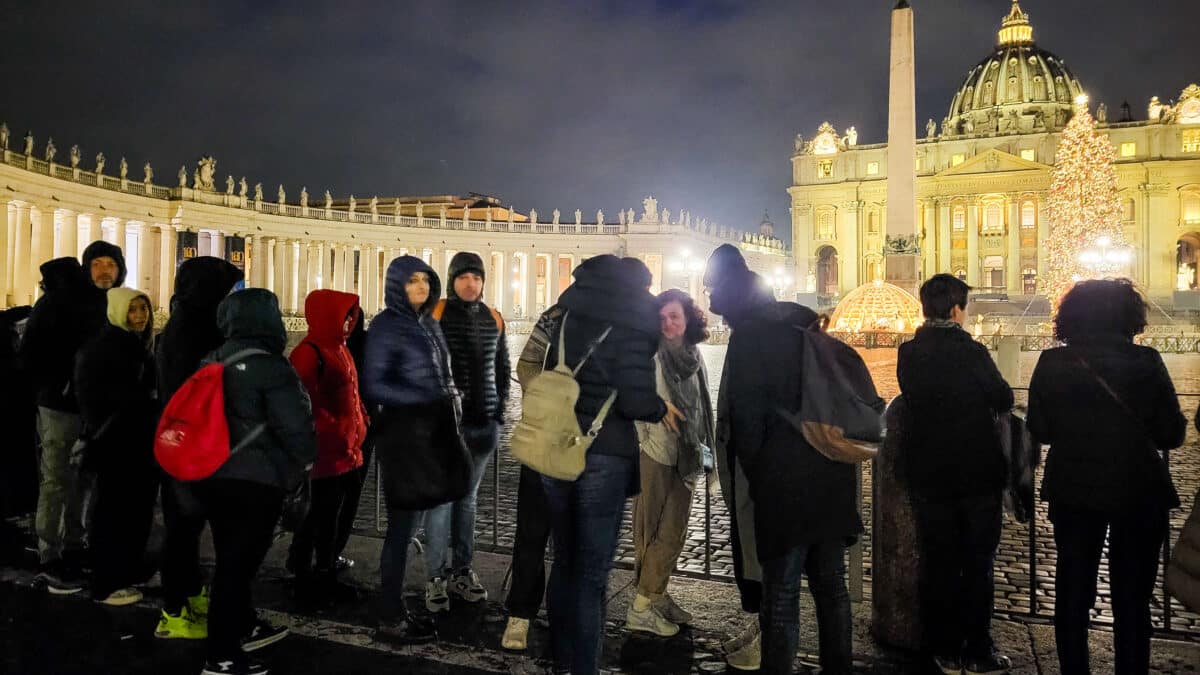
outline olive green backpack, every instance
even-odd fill
[[[559,331],[557,365],[551,369],[546,368],[549,352],[547,348],[542,371],[533,377],[523,391],[521,417],[513,431],[510,445],[513,456],[524,465],[545,476],[561,480],[575,481],[582,473],[586,464],[586,452],[598,434],[617,396],[615,389],[607,398],[586,433],[580,428],[575,412],[581,389],[575,376],[611,331],[611,325],[593,342],[573,370],[565,365],[565,340],[567,313],[563,317]]]

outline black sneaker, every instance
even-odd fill
[[[48,592],[55,595],[71,595],[81,592],[84,587],[83,579],[60,560],[44,566],[37,575],[36,579],[45,585]]]
[[[965,663],[965,672],[969,675],[1002,675],[1009,672],[1012,667],[1011,660],[1006,656],[994,652],[984,657],[967,659]]]
[[[950,656],[940,656],[934,655],[933,660],[937,668],[945,675],[961,675],[963,671],[963,664],[961,659],[958,655]]]
[[[253,652],[278,642],[288,635],[290,630],[286,627],[275,626],[262,619],[258,619],[247,636],[242,639],[241,644],[243,652]]]
[[[270,672],[263,664],[245,659],[238,660],[207,660],[201,675],[266,675]]]
[[[436,628],[433,623],[427,619],[409,614],[400,618],[380,621],[377,631],[377,637],[381,637],[390,641],[408,644],[425,643],[436,640],[438,636]]]

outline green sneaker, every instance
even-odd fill
[[[209,603],[209,591],[206,585],[197,596],[188,597],[188,607],[195,620],[200,621],[206,621],[208,615]]]
[[[194,617],[187,607],[183,607],[179,615],[168,614],[165,610],[161,612],[161,617],[155,632],[155,637],[163,639],[183,639],[198,640],[207,638],[207,620]]]

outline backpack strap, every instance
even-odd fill
[[[433,320],[440,322],[445,311],[446,303],[446,299],[439,299],[432,310],[431,313]]]
[[[325,362],[318,345],[312,342],[306,340],[301,344],[307,344],[312,347],[316,355],[318,368],[317,371],[318,379],[322,378],[325,367]]]
[[[595,438],[599,433],[603,424],[613,405],[617,396],[617,391],[614,389],[607,398],[593,420],[587,433],[590,437]]]
[[[505,323],[501,313],[492,307],[488,306],[489,311],[498,328],[502,333],[505,332]]]
[[[230,366],[252,355],[269,355],[270,353],[265,350],[256,348],[249,348],[240,350],[221,360],[220,363],[224,366]]]
[[[268,351],[256,348],[247,348],[236,352],[225,358],[220,361],[223,366],[228,367],[250,356],[257,355],[270,355]],[[230,456],[241,450],[259,437],[266,430],[267,424],[260,424],[255,427],[235,445],[230,450]]]
[[[597,346],[606,339],[613,327],[608,325],[597,339],[592,342],[578,364],[572,371],[572,376],[575,376],[594,352]]]

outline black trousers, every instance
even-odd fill
[[[187,599],[200,593],[204,584],[199,563],[199,550],[200,538],[208,519],[195,495],[193,485],[181,483],[165,476],[162,483],[162,500],[165,531],[160,574],[163,586],[164,610],[172,614],[178,614],[187,603]]]
[[[344,552],[354,528],[354,524],[361,499],[361,495],[366,483],[374,452],[372,444],[364,443],[363,452],[363,465],[354,472],[358,477],[357,487],[346,495],[346,502],[339,516],[337,530],[337,540],[335,546],[334,560]]]
[[[204,505],[212,530],[216,560],[208,614],[208,655],[211,660],[242,659],[240,640],[250,632],[256,617],[251,594],[251,585],[273,541],[274,529],[281,515],[283,492],[278,488],[247,481],[223,479],[209,479],[194,486],[197,496]]]
[[[927,650],[938,656],[982,657],[989,654],[993,648],[990,630],[994,601],[993,563],[1001,532],[1002,496],[998,493],[950,501],[915,501],[913,505],[917,523],[923,559],[919,588]]]
[[[506,608],[511,616],[527,619],[534,619],[541,605],[546,589],[545,554],[551,531],[550,519],[541,475],[522,465],[520,472],[516,529],[511,566],[511,586],[505,602]]]
[[[1108,559],[1114,620],[1115,674],[1120,675],[1142,675],[1148,672],[1152,628],[1149,604],[1157,576],[1163,541],[1168,531],[1168,515],[1165,509],[1153,509],[1116,516],[1110,514],[1051,503],[1050,511],[1057,552],[1055,614],[1055,632],[1061,672],[1065,675],[1089,674],[1088,629],[1097,589],[1097,575],[1106,533],[1108,537]]]
[[[148,456],[131,462],[110,462],[96,468],[94,493],[95,505],[89,531],[89,539],[92,561],[91,592],[96,599],[102,599],[114,591],[141,580],[137,578],[144,570],[145,551],[151,528],[158,481],[157,473]]]
[[[345,522],[344,511],[352,513],[349,521],[352,527],[354,513],[357,509],[358,498],[362,484],[359,470],[354,470],[340,475],[312,480],[310,509],[305,520],[294,536],[289,551],[289,567],[301,573],[314,569],[320,572],[332,572],[343,534],[341,530]]]

